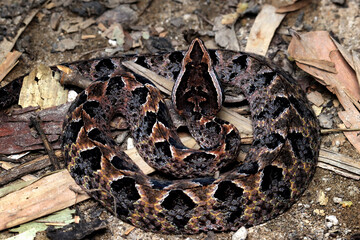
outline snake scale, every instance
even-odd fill
[[[187,51],[178,51],[150,56],[129,56],[98,59],[64,64],[79,75],[95,81],[77,97],[70,107],[64,125],[62,140],[63,153],[71,175],[80,186],[119,218],[137,227],[149,231],[173,234],[193,234],[202,231],[223,231],[236,230],[242,226],[251,226],[272,219],[290,207],[306,189],[314,174],[319,152],[320,140],[319,125],[303,92],[291,77],[258,56],[247,53],[224,50],[207,50],[200,39],[194,39]],[[253,142],[243,163],[235,162],[239,152],[240,136],[235,126],[215,117],[222,105],[224,86],[233,88],[244,94],[249,103],[253,125]],[[182,144],[159,91],[149,80],[130,71],[120,63],[125,60],[133,61],[175,82],[171,98],[174,107],[187,124],[189,131],[202,147],[198,150],[190,149]],[[128,124],[140,155],[153,167],[171,177],[167,179],[145,175],[119,147],[110,136],[109,122],[116,115],[122,115]],[[0,90],[3,95],[21,84],[15,81]],[[0,97],[1,108],[14,99]],[[216,177],[217,172],[222,173]]]

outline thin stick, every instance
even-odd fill
[[[339,128],[335,129],[321,129],[321,134],[326,134],[340,132],[347,132],[356,131],[360,131],[360,128],[348,128],[350,129],[344,128]]]
[[[45,149],[54,168],[54,170],[58,170],[60,169],[60,165],[58,160],[51,145],[48,140],[45,134],[40,125],[40,119],[37,115],[36,119],[35,117],[30,117],[31,125],[35,127],[35,128],[39,134],[41,139],[42,139]]]

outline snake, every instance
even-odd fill
[[[76,75],[93,81],[90,86],[80,93],[71,105],[65,118],[61,140],[63,155],[71,176],[85,191],[120,219],[146,231],[170,234],[193,234],[210,231],[219,232],[236,230],[243,226],[248,227],[260,224],[274,218],[289,209],[300,197],[307,188],[315,172],[320,146],[320,130],[318,120],[313,112],[304,92],[291,76],[264,58],[252,53],[207,49],[202,40],[195,38],[187,50],[151,55],[134,55],[87,60],[66,64]],[[216,116],[223,104],[226,87],[244,95],[249,105],[253,131],[253,141],[243,161],[236,160],[240,150],[240,135],[236,127]],[[174,81],[174,86],[170,97],[172,106],[180,117],[186,122],[187,130],[199,144],[199,149],[188,148],[181,141],[162,94],[150,80],[122,66],[122,61],[132,61],[162,76]],[[146,175],[116,143],[110,133],[110,121],[119,115],[125,119],[140,156],[160,174]],[[14,81],[0,90],[3,95],[20,87],[20,81]],[[4,108],[17,97],[0,97],[0,107]]]

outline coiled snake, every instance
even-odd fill
[[[314,173],[320,146],[319,125],[302,91],[291,77],[277,69],[258,56],[224,50],[207,50],[200,39],[195,39],[187,50],[152,56],[134,56],[84,61],[66,65],[77,72],[96,81],[80,94],[71,106],[65,121],[62,139],[64,156],[71,175],[77,183],[121,219],[147,231],[177,234],[187,233],[192,234],[201,231],[222,231],[235,230],[244,225],[249,226],[262,223],[282,213],[294,203],[307,187]],[[253,143],[243,163],[235,163],[239,151],[240,135],[234,126],[215,117],[222,105],[223,94],[221,85],[232,87],[241,91],[249,102],[253,126]],[[174,107],[187,122],[189,131],[202,147],[198,150],[188,149],[180,141],[160,93],[150,81],[132,72],[120,64],[124,60],[133,61],[165,77],[176,80],[171,97]],[[117,114],[124,116],[128,124],[140,155],[154,168],[165,173],[174,180],[166,180],[145,175],[115,143],[109,134],[109,121]],[[217,171],[221,172],[220,177],[215,177]]]

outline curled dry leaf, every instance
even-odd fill
[[[339,48],[335,45],[328,32],[324,31],[318,31],[314,32],[310,32],[293,37],[290,43],[288,50],[291,57],[295,60],[297,65],[303,70],[315,77],[319,82],[327,87],[329,91],[333,92],[337,96],[345,111],[339,112],[339,116],[348,128],[359,128],[360,124],[358,120],[360,118],[360,114],[358,110],[360,106],[359,102],[360,98],[360,88],[357,80],[355,71],[339,51]],[[358,136],[358,132],[345,132],[345,134],[348,139],[355,147],[360,152],[360,136]],[[323,68],[324,64],[314,64],[314,62],[319,63],[333,62],[336,72],[329,71]],[[311,65],[297,60],[302,60],[307,59],[311,59]],[[330,68],[332,64],[328,65],[325,66]]]
[[[335,68],[335,64],[333,62],[325,60],[315,59],[296,59],[297,62],[311,66],[312,66],[319,69],[330,72],[330,73],[334,73],[336,74],[337,72]]]
[[[223,15],[221,22],[223,25],[227,25],[234,24],[240,15],[245,12],[245,11],[248,7],[248,3],[239,3],[237,6],[236,12],[235,13],[231,13],[229,14]]]
[[[275,6],[268,5],[264,5],[262,9],[256,18],[254,23],[251,29],[247,44],[245,50],[246,52],[250,52],[265,56],[273,36],[276,30],[282,21],[286,14],[277,14]]]
[[[3,79],[11,70],[18,62],[18,58],[21,56],[21,52],[19,52],[15,50],[15,51],[7,53],[6,57],[5,55],[5,59],[0,65],[0,83]]]
[[[312,0],[298,0],[291,4],[281,7],[277,8],[276,13],[285,13],[289,12],[296,11],[304,7],[312,2]]]

